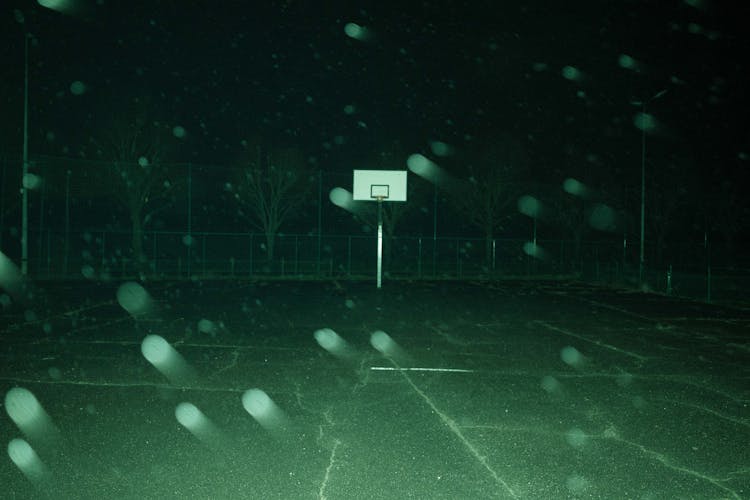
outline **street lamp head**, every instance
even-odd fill
[[[668,89],[663,89],[658,92],[649,98],[645,100],[632,99],[629,103],[634,106],[640,107],[652,101],[660,98],[665,95],[668,91]]]

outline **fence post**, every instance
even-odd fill
[[[711,263],[710,244],[707,230],[704,234],[704,246],[706,253],[706,298],[707,302],[711,302]]]
[[[47,274],[49,278],[51,271],[51,250],[52,230],[48,228],[47,248],[46,252],[47,256]]]
[[[37,262],[37,266],[41,274],[43,267],[44,258],[43,260],[44,238],[44,209],[46,189],[46,183],[42,183],[42,188],[40,194],[40,201],[39,220],[38,235]]]
[[[432,264],[432,273],[433,277],[437,277],[437,240],[436,236],[433,237],[433,241]]]
[[[64,238],[63,261],[63,275],[67,278],[68,272],[68,266],[70,247],[70,187],[71,170],[69,168],[66,173],[65,209],[64,216]]]
[[[558,267],[560,270],[560,272],[567,273],[568,271],[568,266],[566,262],[565,247],[565,241],[562,237],[560,240],[560,250],[558,260]]]
[[[101,245],[100,249],[101,255],[101,267],[104,268],[105,262],[105,238],[106,232],[102,230],[101,239]],[[122,257],[123,263],[125,259],[123,254],[123,259]]]
[[[318,174],[318,216],[317,239],[316,264],[316,274],[320,276],[321,268],[321,260],[322,238],[322,178],[323,174],[321,169]]]
[[[157,271],[157,262],[158,258],[157,251],[157,235],[156,231],[153,231],[152,234],[153,243],[152,246],[152,253],[153,271],[155,275]]]
[[[295,235],[295,249],[294,270],[294,274],[298,274],[299,272],[299,250],[298,239],[298,235]]]
[[[202,244],[202,277],[205,278],[206,276],[206,243],[207,235],[203,233]]]
[[[594,243],[595,264],[595,270],[596,282],[600,281],[600,265],[599,258],[598,245]]]
[[[456,251],[456,274],[457,278],[461,278],[461,272],[460,251],[460,241],[459,239],[455,239]]]
[[[250,233],[250,241],[249,262],[249,275],[252,279],[253,273],[253,233]]]
[[[348,236],[347,253],[347,275],[351,277],[351,247],[352,245],[351,236]]]
[[[193,239],[192,233],[189,233],[188,236],[186,248],[186,274],[189,280],[191,271],[192,252],[192,248],[195,242],[194,237]]]
[[[672,266],[671,263],[668,267],[667,274],[666,287],[666,291],[667,295],[671,295],[672,293]]]
[[[418,275],[420,279],[422,276],[422,239],[420,236],[418,239],[418,263],[417,261],[418,267]]]
[[[188,275],[188,279],[190,274],[190,264],[192,257],[192,246],[194,241],[192,235],[192,163],[188,163],[188,175],[187,198],[187,240],[188,244],[186,246],[187,259]]]

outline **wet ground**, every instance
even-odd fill
[[[29,390],[50,418],[25,435],[9,416],[8,397],[0,419],[0,436],[5,444],[22,437],[37,453],[42,473],[25,475],[7,453],[0,460],[0,498],[143,499],[352,499],[619,498],[649,499],[750,497],[750,312],[574,283],[428,283],[386,282],[379,292],[372,283],[284,282],[280,283],[143,283],[154,304],[135,319],[117,303],[117,283],[40,285],[26,307],[6,306],[0,318],[0,388],[5,397],[14,386]],[[146,335],[161,335],[182,356],[185,370],[163,374],[141,352]],[[203,419],[192,431],[184,413],[179,421],[175,409],[181,404]],[[339,336],[315,336],[323,328],[332,329]],[[256,398],[243,406],[249,388]]]

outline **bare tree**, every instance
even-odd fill
[[[690,225],[686,221],[686,214],[695,209],[694,204],[689,192],[694,192],[698,185],[694,174],[695,170],[689,158],[678,155],[673,155],[656,167],[649,169],[646,204],[646,217],[647,227],[655,249],[655,265],[663,265],[673,263],[664,259],[671,254],[679,255],[682,247],[673,245],[673,241],[684,241],[686,230]]]
[[[90,138],[90,144],[93,148],[93,156],[104,161],[98,164],[99,173],[107,191],[128,212],[131,228],[132,257],[139,273],[145,273],[148,269],[148,262],[143,249],[144,231],[154,215],[172,204],[175,185],[169,171],[163,162],[167,152],[167,139],[170,135],[169,128],[163,123],[153,118],[148,100],[134,99],[131,108],[124,113],[99,137]]]
[[[253,145],[248,147],[250,157],[245,161],[236,185],[228,184],[227,188],[232,192],[235,200],[241,208],[240,214],[246,217],[250,223],[264,233],[266,239],[265,246],[266,254],[269,261],[274,259],[276,237],[283,224],[296,214],[307,200],[310,187],[313,183],[312,178],[314,174],[306,166],[305,156],[296,148],[266,148],[257,140]]]
[[[568,239],[572,234],[573,248],[573,255],[569,256],[576,262],[580,260],[582,240],[588,226],[585,220],[585,200],[580,198],[574,197],[560,189],[552,199],[551,197],[551,205],[554,215],[554,222],[562,232],[561,236]]]
[[[732,182],[728,180],[723,180],[714,189],[712,206],[710,208],[714,228],[718,229],[723,239],[726,254],[724,258],[727,265],[735,267],[739,253],[737,249],[738,238],[749,226],[747,221],[750,217],[750,209],[748,209],[742,182]]]
[[[468,223],[480,229],[485,240],[485,262],[490,265],[492,253],[492,242],[497,232],[503,230],[505,224],[515,212],[516,201],[521,193],[520,183],[526,164],[525,155],[519,144],[510,136],[503,134],[497,134],[487,137],[480,143],[473,145],[471,150],[459,156],[460,163],[455,167],[456,174],[463,178],[447,188],[452,204]]]

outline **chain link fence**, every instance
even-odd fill
[[[144,233],[148,277],[152,279],[189,280],[213,279],[376,279],[377,240],[375,235],[348,235],[282,234],[277,236],[274,259],[267,259],[265,234],[253,233],[201,232],[188,235],[183,232],[149,231]],[[637,256],[621,242],[575,242],[571,240],[538,240],[535,248],[532,241],[521,239],[495,239],[491,241],[491,255],[486,256],[485,239],[465,238],[394,237],[384,241],[384,279],[467,279],[476,280],[511,279],[575,279],[599,284],[639,288]],[[138,273],[129,253],[131,234],[127,232],[101,231],[76,232],[69,235],[49,230],[31,234],[32,248],[36,249],[29,263],[30,274],[37,279],[63,280],[88,279],[120,280],[136,278]],[[750,284],[750,270],[740,267],[713,267],[707,255],[704,260],[691,267],[670,265],[647,267],[642,288],[654,292],[744,307],[748,305],[745,291]]]
[[[750,284],[750,266],[707,238],[701,242],[668,240],[669,246],[657,248],[647,238],[645,283],[639,283],[638,268],[637,227],[626,221],[618,234],[585,229],[572,238],[569,228],[542,221],[534,227],[526,216],[517,214],[504,233],[521,237],[486,239],[473,237],[477,230],[464,224],[443,195],[424,185],[409,201],[414,208],[393,236],[384,239],[384,275],[386,279],[439,279],[574,278],[599,283],[633,287],[644,285],[654,291],[705,300],[745,304],[744,292]],[[144,228],[142,241],[146,272],[152,277],[168,279],[227,278],[374,278],[376,271],[376,238],[372,229],[329,202],[327,193],[334,187],[350,187],[352,177],[347,173],[318,171],[309,178],[309,202],[300,216],[289,222],[293,232],[276,236],[273,259],[267,258],[265,234],[237,229],[249,228],[224,190],[236,177],[237,169],[212,165],[169,164],[171,193]],[[114,202],[105,177],[97,174],[104,164],[73,159],[38,159],[29,166],[36,182],[29,192],[28,227],[29,274],[38,279],[127,279],[145,270],[132,261],[133,240],[127,208]],[[16,261],[20,255],[20,176],[17,162],[0,161],[0,249]],[[530,186],[528,190],[544,199],[557,189],[552,186]],[[468,236],[440,236],[446,232],[464,233]]]

